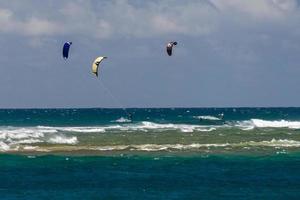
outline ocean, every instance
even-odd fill
[[[234,199],[269,199],[300,198],[300,108],[164,108],[98,109],[0,109],[0,199]]]

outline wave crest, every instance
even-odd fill
[[[193,116],[193,118],[203,120],[218,121],[223,119],[214,116],[210,116],[208,115],[206,116]]]

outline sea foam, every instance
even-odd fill
[[[242,129],[243,130],[251,130],[255,128],[283,128],[296,129],[300,129],[300,121],[296,121],[278,120],[272,120],[274,121],[268,120],[256,119],[252,119],[250,120],[240,121],[236,123],[235,127],[236,126]]]
[[[131,120],[123,117],[120,118],[112,122],[124,123],[128,123],[132,121]]]
[[[74,137],[68,137],[60,135],[55,135],[57,136],[54,136],[50,138],[49,139],[47,142],[57,144],[74,144],[78,143],[78,141],[77,137],[73,136]]]
[[[300,129],[300,121],[289,121],[283,120],[275,121],[277,120],[271,121],[264,120],[258,119],[251,119],[251,120],[255,127],[263,128],[265,127],[282,128],[299,129]]]
[[[38,126],[34,127],[0,127],[0,151],[6,151],[14,149],[19,149],[20,145],[33,144],[38,145],[36,144],[43,143],[49,143],[70,144],[75,144],[78,142],[76,137],[74,136],[66,136],[61,133],[57,133],[61,130],[59,130],[53,127],[49,127]]]
[[[203,120],[205,120],[218,121],[222,119],[214,116],[208,116],[210,115],[206,116],[194,116],[192,117],[198,119]]]

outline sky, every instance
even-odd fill
[[[0,108],[42,108],[87,107],[215,107],[300,106],[300,2],[296,0],[163,0],[142,1],[138,0],[11,0],[0,2]],[[98,78],[91,73],[91,65],[94,59],[99,56],[109,57],[102,62]],[[72,41],[69,60],[65,61],[62,57],[62,47],[65,41]],[[178,41],[172,57],[166,55],[165,46],[168,41]]]

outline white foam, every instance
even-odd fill
[[[290,140],[285,139],[281,139],[275,140],[277,139],[273,139],[270,141],[263,141],[257,142],[251,141],[246,143],[246,145],[253,146],[258,146],[275,147],[300,147],[300,141]]]
[[[54,127],[48,127],[39,126],[35,127],[0,127],[0,151],[8,151],[17,150],[20,148],[22,149],[25,144],[49,143],[74,144],[78,142],[76,137],[67,137],[60,133],[58,133],[59,129],[57,129]]]
[[[114,121],[115,122],[122,123],[126,123],[131,122],[131,120],[123,117],[120,118]]]
[[[141,123],[143,124],[137,125],[138,130],[139,129],[143,129],[147,130],[151,129],[172,130],[179,130],[183,132],[188,132],[201,131],[205,132],[207,131],[211,131],[215,130],[215,128],[210,126],[195,125],[183,124],[159,124],[145,121]]]
[[[38,148],[34,146],[33,146],[24,146],[23,149],[26,150],[34,150]]]
[[[256,127],[255,126],[252,122],[251,120],[246,120],[244,121],[239,121],[234,124],[232,124],[232,126],[240,128],[240,129],[245,131],[252,130]]]
[[[50,138],[49,139],[47,142],[55,144],[74,144],[78,143],[77,137],[73,136],[74,137],[68,137],[61,135],[56,135]]]
[[[25,139],[23,140],[15,141],[10,144],[28,144],[39,143],[44,142],[42,140],[38,139]]]
[[[154,151],[152,152],[159,151],[163,151],[182,150],[195,150],[203,148],[216,147],[225,147],[231,145],[227,143],[223,144],[200,144],[196,143],[194,144],[151,144],[131,145],[124,145],[108,146],[104,146],[100,147],[92,148],[93,150],[106,151],[119,151],[123,150],[138,151],[150,151],[148,152]]]
[[[300,121],[288,121],[286,120],[270,121],[258,119],[251,119],[251,121],[254,125],[255,127],[262,128],[268,127],[277,128],[285,128],[296,129],[300,129]]]
[[[133,124],[129,124],[107,125],[102,126],[80,127],[41,127],[45,130],[54,130],[57,132],[66,132],[87,133],[102,133],[108,131],[116,131],[114,130],[123,131],[144,131],[146,132],[150,130],[156,130],[160,131],[169,130],[179,130],[183,132],[192,132],[197,131],[202,132],[206,132],[215,130],[220,127],[225,126],[227,127],[227,125],[216,126],[208,125],[207,126],[203,125],[182,124],[162,123],[156,123],[147,121],[143,121],[143,122]]]
[[[189,144],[153,144],[131,145],[123,145],[109,146],[105,146],[94,148],[92,149],[94,150],[105,151],[118,151],[122,150],[139,151],[161,151],[184,150],[197,150],[205,148],[212,148],[210,147],[218,148],[223,147],[231,149],[231,148],[236,147],[242,148],[245,149],[249,149],[249,147],[300,147],[300,141],[289,140],[283,139],[275,140],[277,139],[273,139],[270,141],[259,141],[257,142],[253,141],[237,143],[231,143],[201,144],[197,143]]]
[[[31,137],[32,138],[36,138],[43,137],[44,135],[44,133],[40,130],[33,128],[17,128],[15,129],[4,129],[0,130],[0,139],[10,138],[13,139],[22,139]]]
[[[255,128],[281,128],[296,129],[300,129],[300,121],[295,121],[279,120],[269,121],[271,120],[253,119],[250,120],[240,121],[232,125],[242,129],[243,130],[251,130]]]
[[[202,120],[208,120],[215,121],[222,120],[220,118],[213,116],[194,116],[193,118],[199,119]]]
[[[216,130],[217,126],[205,126],[201,125],[179,124],[174,124],[170,123],[164,124],[155,123],[147,121],[142,121],[144,122],[133,124],[113,125],[94,127],[56,127],[56,130],[70,132],[89,133],[93,133],[111,131],[115,130],[126,131],[144,131],[146,132],[150,130],[156,130],[160,131],[169,130],[179,130],[183,132],[192,132],[197,131],[204,132]]]
[[[105,129],[102,127],[56,127],[57,130],[62,131],[71,132],[86,133],[90,133],[105,132]]]
[[[182,124],[162,123],[156,123],[147,121],[143,121],[143,122],[131,124],[126,124],[109,125],[99,126],[65,127],[52,127],[48,126],[26,127],[0,127],[0,141],[11,141],[9,142],[20,140],[34,139],[49,138],[49,136],[61,134],[65,132],[76,133],[102,133],[108,131],[142,131],[147,132],[151,130],[155,130],[159,132],[169,130],[179,130],[182,132],[188,132],[186,133],[197,131],[202,132],[206,132],[213,131],[222,126],[214,126],[210,125],[206,126],[202,125]]]
[[[239,121],[232,125],[242,129],[243,130],[251,130],[255,128],[283,128],[296,129],[300,129],[300,121],[294,121],[280,120],[276,120],[272,121],[259,119],[250,119],[252,120]]]
[[[5,143],[1,141],[0,142],[0,151],[8,151],[10,149],[9,145],[8,145]]]

